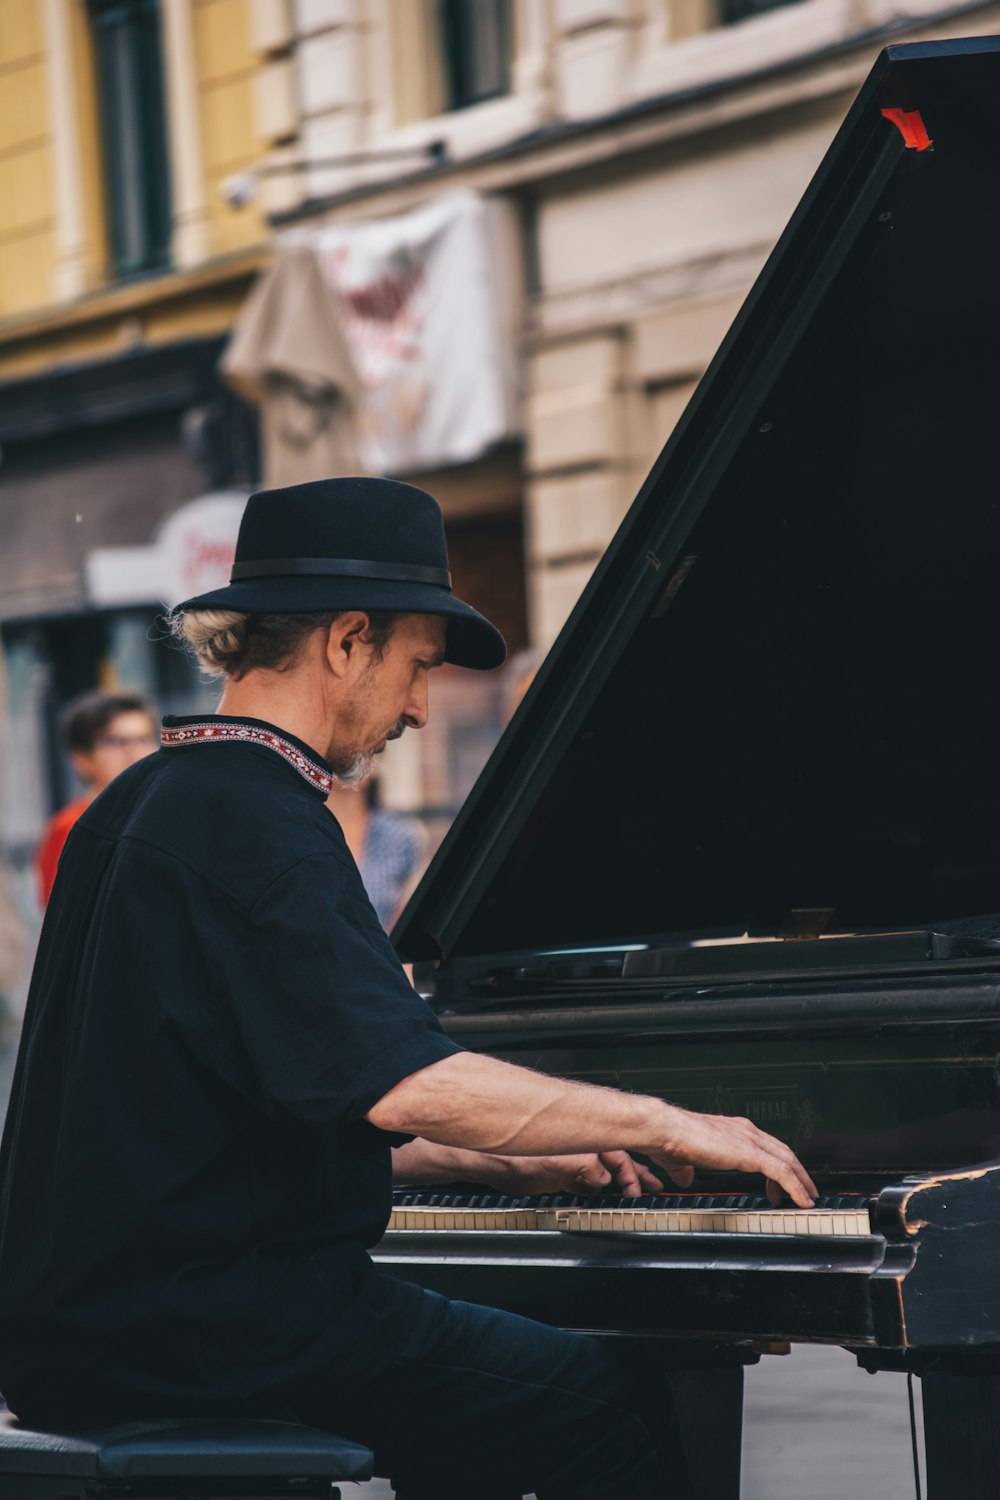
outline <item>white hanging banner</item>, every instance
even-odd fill
[[[517,431],[516,362],[520,301],[518,236],[513,207],[504,201],[458,191],[402,217],[323,229],[314,236],[320,263],[343,302],[347,338],[364,389],[357,412],[359,448],[365,468],[378,474],[409,471],[467,462]]]

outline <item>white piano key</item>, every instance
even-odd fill
[[[478,1232],[483,1233],[528,1232],[536,1230],[559,1231],[569,1233],[656,1233],[775,1234],[805,1237],[828,1236],[864,1236],[871,1232],[867,1210],[766,1210],[672,1209],[668,1210],[580,1208],[538,1210],[528,1207],[494,1209],[446,1208],[415,1205],[393,1209],[387,1232],[422,1230],[444,1233]]]

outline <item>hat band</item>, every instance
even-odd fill
[[[243,579],[269,576],[314,575],[371,579],[385,581],[428,584],[451,591],[451,576],[448,570],[417,565],[349,559],[306,557],[234,562],[229,582],[234,583]]]

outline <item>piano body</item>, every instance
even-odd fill
[[[824,1193],[814,1215],[768,1215],[758,1182],[700,1173],[689,1195],[658,1203],[496,1203],[471,1185],[404,1196],[377,1256],[396,1273],[449,1293],[635,1341],[648,1358],[715,1370],[738,1393],[739,1368],[770,1342],[822,1341],[850,1348],[866,1370],[907,1370],[923,1378],[929,1493],[975,1500],[1000,1489],[1000,1138],[1000,741],[995,733],[1000,651],[1000,158],[1000,39],[893,46],[885,50],[703,381],[393,935],[451,1034],[466,1045],[552,1073],[660,1095],[693,1108],[747,1115],[796,1147]],[[738,1493],[738,1454],[721,1460],[712,1494]]]

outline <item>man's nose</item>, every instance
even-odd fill
[[[425,726],[428,721],[429,713],[429,696],[426,683],[415,687],[411,693],[409,702],[404,715],[408,727],[419,729]]]

